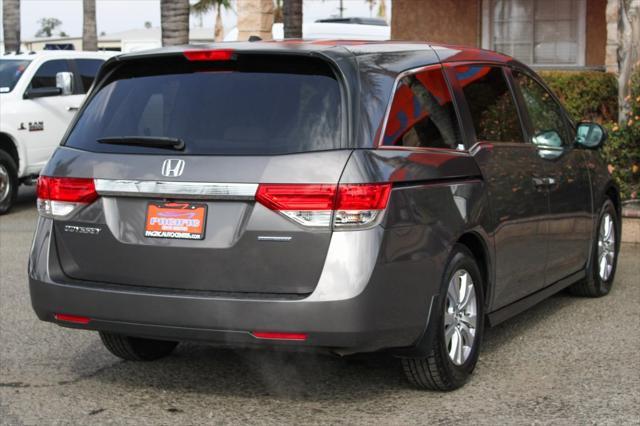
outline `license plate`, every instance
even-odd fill
[[[207,214],[207,205],[184,202],[152,202],[148,204],[145,227],[145,237],[156,238],[200,240],[204,239],[205,229],[205,223]]]

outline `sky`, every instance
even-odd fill
[[[99,34],[103,32],[106,34],[144,27],[145,22],[151,22],[152,26],[160,26],[160,0],[96,0],[97,29]],[[33,38],[39,27],[38,21],[42,18],[54,17],[62,21],[62,25],[55,32],[63,31],[70,36],[82,36],[82,0],[21,0],[21,38],[25,40]],[[338,14],[339,0],[303,0],[303,21],[308,22]],[[357,16],[366,17],[371,16],[368,4],[363,0],[343,0],[345,9],[344,16]],[[236,25],[236,16],[234,11],[228,11],[223,14],[223,24],[227,32]],[[202,26],[212,28],[214,24],[214,16],[211,12],[202,17]],[[196,27],[200,26],[201,19],[192,15],[189,26]],[[387,8],[387,16],[390,17],[391,5],[391,0],[385,0]],[[234,7],[238,0],[231,0]],[[377,6],[372,13],[375,17],[377,10]],[[197,0],[189,0],[193,3]]]

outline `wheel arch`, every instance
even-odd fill
[[[459,244],[468,249],[475,258],[481,273],[483,283],[482,287],[485,301],[485,313],[489,312],[489,308],[492,288],[493,276],[492,259],[489,241],[481,228],[467,229],[454,241],[446,258],[448,262],[453,253],[454,247]],[[394,355],[401,358],[411,358],[427,356],[430,352],[437,330],[434,326],[433,319],[442,313],[436,302],[445,289],[441,289],[438,295],[433,298],[429,307],[429,312],[427,324],[424,332],[412,347],[406,348],[398,348],[391,351]]]
[[[472,254],[475,258],[482,275],[485,310],[488,311],[492,294],[491,293],[492,288],[491,284],[493,280],[492,267],[492,263],[488,244],[485,238],[481,236],[481,234],[476,231],[467,231],[460,236],[456,242],[456,244],[464,245]]]
[[[606,187],[604,193],[604,197],[610,199],[613,204],[619,219],[621,216],[622,204],[619,189],[617,185],[611,180]]]
[[[12,158],[15,162],[16,166],[18,170],[18,174],[20,174],[21,161],[20,160],[20,154],[18,150],[18,147],[15,141],[8,133],[4,132],[0,132],[0,150],[8,153]]]

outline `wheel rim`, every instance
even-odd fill
[[[8,171],[4,165],[0,164],[0,203],[5,201],[9,195],[11,190],[11,184],[10,177]]]
[[[456,365],[460,365],[464,364],[471,354],[475,340],[477,324],[477,301],[475,288],[473,280],[468,271],[462,269],[455,272],[449,282],[448,286],[444,325],[445,341],[447,346],[447,350],[450,360]]]
[[[598,261],[599,275],[602,281],[607,281],[610,277],[613,270],[615,259],[615,225],[614,220],[611,214],[606,213],[601,220],[598,239]]]

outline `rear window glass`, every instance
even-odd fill
[[[339,84],[329,66],[322,61],[309,58],[275,58],[261,55],[240,55],[238,60],[220,63],[190,62],[183,58],[164,58],[161,62],[147,61],[143,64],[124,64],[91,100],[66,141],[67,146],[98,152],[182,154],[257,155],[280,154],[335,149],[341,147],[341,97]],[[177,151],[163,148],[99,143],[98,139],[112,137],[133,137],[137,136],[179,138],[185,142],[185,150]]]
[[[524,140],[517,110],[502,69],[498,67],[482,66],[458,66],[455,71],[467,101],[476,133],[476,140],[496,142],[523,142]]]
[[[104,62],[103,60],[95,59],[75,59],[76,66],[82,82],[82,89],[81,93],[86,93],[91,86],[94,80],[99,69]]]
[[[401,79],[395,93],[383,139],[383,145],[413,147],[457,148],[461,141],[458,123],[451,96],[443,75],[442,70],[438,67],[407,76]]]

